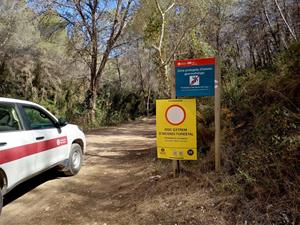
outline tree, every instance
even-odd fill
[[[87,106],[90,111],[90,122],[94,123],[96,110],[97,91],[99,87],[99,82],[104,71],[106,63],[116,47],[117,42],[121,36],[123,31],[126,27],[133,9],[133,0],[112,0],[108,1],[90,0],[49,0],[46,4],[48,12],[50,11],[54,11],[68,23],[67,26],[69,30],[72,44],[75,50],[88,66],[90,72],[89,89],[87,93],[86,100]]]
[[[279,11],[282,18],[290,33],[295,40],[297,40],[296,34],[294,32],[286,19],[278,2],[278,0],[274,0],[275,3],[277,8],[278,8],[278,12]]]
[[[190,1],[174,0],[165,1],[159,0],[144,1],[142,0],[138,12],[137,12],[135,21],[137,25],[141,26],[139,21],[143,18],[143,39],[145,44],[153,53],[153,59],[156,63],[159,86],[159,91],[162,96],[170,96],[171,85],[174,85],[174,78],[170,68],[170,66],[176,57],[177,53],[181,46],[185,41],[186,36],[188,36],[192,29],[198,25],[204,17],[207,6],[206,2],[201,0]]]

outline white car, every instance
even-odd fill
[[[84,133],[76,125],[68,124],[63,119],[58,119],[43,107],[32,102],[0,97],[0,190],[0,214],[3,203],[3,196],[20,183],[50,168],[57,166],[63,170],[66,175],[74,175],[78,173],[81,167],[82,161],[82,156],[85,150],[86,144]]]

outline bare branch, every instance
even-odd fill
[[[92,32],[90,27],[88,23],[84,14],[83,13],[82,8],[80,2],[82,1],[78,0],[73,0],[75,4],[75,6],[82,20],[84,25],[91,37],[92,37]]]
[[[165,23],[166,25],[165,17],[165,13],[167,13],[170,9],[174,7],[175,3],[175,0],[173,2],[164,12],[159,4],[158,0],[155,0],[156,4],[157,7],[160,12],[161,16],[162,23],[160,33],[160,37],[158,47],[154,49],[156,49],[159,53],[161,59],[162,55],[162,46],[164,38],[165,32]]]
[[[294,32],[288,23],[282,11],[280,6],[279,5],[277,0],[274,0],[275,3],[279,11],[281,16],[284,21],[284,22],[286,25],[290,33],[295,40],[297,40],[297,38]]]
[[[164,63],[164,65],[169,64],[169,63],[171,60],[173,56],[181,44],[185,37],[186,33],[187,32],[183,32],[181,35],[181,36],[178,41],[176,45],[175,46],[175,47],[172,52],[169,56],[168,58]]]
[[[154,44],[151,46],[158,51],[159,51],[159,47],[158,47]]]
[[[128,23],[126,23],[127,18],[129,13],[130,5],[131,7],[132,0],[129,0],[126,7],[125,12],[124,12],[122,17],[121,20],[120,26],[118,31],[114,38],[115,40],[116,42],[116,40],[121,34],[121,33]]]
[[[160,5],[159,6],[158,0],[155,0],[156,5],[161,15],[162,13],[163,15],[163,12]]]
[[[175,4],[175,0],[174,0],[172,4],[166,9],[164,13],[167,13],[172,7],[173,9],[173,7]]]
[[[121,6],[122,0],[118,0],[117,6],[114,18],[114,21],[112,26],[111,33],[106,45],[106,49],[102,57],[102,59],[99,67],[97,72],[96,79],[100,79],[100,77],[107,61],[110,53],[115,43],[121,34],[123,29],[125,26],[127,18],[132,1],[133,0],[129,0],[128,2],[125,10],[122,17],[120,22],[118,19],[122,12],[121,11]],[[118,23],[120,23],[118,31],[116,31],[116,27]]]

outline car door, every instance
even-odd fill
[[[33,105],[22,105],[21,109],[26,119],[27,126],[33,133],[37,146],[36,167],[38,171],[46,169],[66,159],[67,157],[67,149],[66,151],[68,141],[67,136],[64,130],[58,127],[56,120],[48,113],[43,109],[37,106]]]
[[[12,187],[20,181],[30,176],[36,172],[35,160],[36,158],[36,150],[35,141],[32,132],[24,129],[24,125],[21,118],[16,106],[14,103],[10,103],[0,102],[0,168],[6,173],[8,185],[7,183],[8,188]]]

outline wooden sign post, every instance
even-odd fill
[[[171,75],[171,97],[172,99],[176,99],[176,88],[175,84],[176,86],[175,75],[175,65],[173,64],[171,68],[172,68]],[[173,160],[172,163],[173,171],[173,175],[175,179],[179,174],[180,172],[180,161],[178,160]]]
[[[220,149],[221,141],[220,133],[221,129],[220,127],[221,107],[221,87],[220,68],[220,57],[217,57],[215,68],[215,115],[215,171],[218,172],[221,170],[221,153]]]

